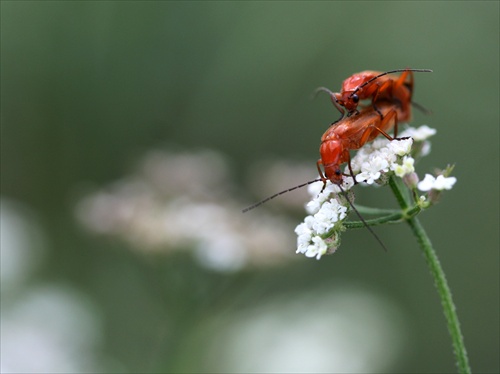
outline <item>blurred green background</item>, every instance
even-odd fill
[[[2,371],[145,372],[455,372],[451,344],[438,298],[424,260],[406,225],[376,228],[390,252],[384,254],[366,230],[345,233],[340,251],[319,261],[285,254],[276,264],[245,266],[226,271],[208,268],[193,258],[193,243],[179,239],[176,250],[148,250],[117,235],[97,235],[78,219],[78,203],[95,191],[114,191],[112,186],[135,172],[150,150],[170,152],[165,158],[216,151],[225,176],[205,184],[212,174],[210,164],[194,161],[200,167],[186,189],[198,188],[199,205],[204,206],[203,190],[212,189],[221,195],[208,200],[230,202],[229,221],[239,221],[242,208],[266,195],[314,178],[320,138],[327,125],[339,116],[325,95],[310,101],[311,92],[320,85],[338,90],[342,81],[355,72],[409,67],[434,69],[433,74],[416,74],[415,101],[434,111],[430,117],[415,111],[414,125],[427,124],[439,131],[432,141],[432,153],[416,167],[420,175],[455,162],[456,187],[444,195],[440,204],[420,216],[439,254],[454,296],[473,372],[499,373],[499,1],[452,2],[99,2],[1,1],[1,177],[2,219]],[[304,211],[282,206],[278,199],[245,216],[237,237],[248,239],[255,235],[251,222],[271,217],[283,223],[288,252],[294,254],[294,227],[303,220]],[[263,173],[268,161],[310,167],[292,172],[261,192],[255,188],[267,184]],[[357,201],[370,206],[395,207],[394,198],[385,191],[358,187]],[[287,196],[301,206],[307,198],[298,191]],[[173,163],[174,172],[189,172],[192,168]],[[178,224],[175,213],[165,225]],[[193,236],[205,228],[192,225]],[[169,199],[184,198],[181,191]]]

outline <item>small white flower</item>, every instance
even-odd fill
[[[430,174],[426,174],[423,180],[418,183],[418,189],[422,191],[430,191],[433,187],[435,182],[435,178],[431,175]]]
[[[423,141],[436,134],[437,131],[435,129],[431,128],[426,125],[423,125],[418,128],[409,128],[404,131],[403,132],[400,136],[403,137],[410,137],[414,139],[416,141]]]
[[[386,147],[390,142],[387,138],[383,137],[378,137],[380,138],[377,138],[372,142],[370,147],[374,150],[377,150]]]
[[[343,219],[345,217],[345,213],[347,209],[338,203],[337,199],[331,199],[330,201],[323,203],[319,211],[313,216],[314,220],[312,227],[315,232],[320,235],[324,234],[330,230],[339,219]]]
[[[395,163],[391,165],[391,170],[393,170],[397,176],[402,178],[404,176],[413,172],[414,172],[414,161],[415,161],[412,157],[408,156],[404,156],[403,160],[401,165]]]
[[[321,192],[322,187],[323,189],[323,182],[321,181],[312,184],[308,186],[308,191],[313,199],[306,204],[305,207],[306,211],[311,215],[313,215],[317,213],[324,202],[327,201],[332,194],[337,194],[341,193],[339,186],[335,185],[328,180],[325,189]],[[342,187],[345,192],[354,186],[354,181],[352,177],[343,177]]]
[[[314,214],[318,212],[321,206],[322,202],[318,198],[314,198],[314,199],[308,202],[305,206],[305,208],[308,214]]]
[[[301,235],[299,235],[297,239],[297,248],[296,253],[304,253],[306,252],[312,238],[311,236]]]
[[[431,143],[428,141],[424,141],[422,144],[422,146],[420,152],[420,157],[424,157],[431,153]]]
[[[361,166],[361,173],[356,175],[356,181],[361,182],[365,182],[368,184],[373,184],[376,180],[380,178],[382,172],[387,172],[389,169],[389,165],[388,161],[384,158],[378,155],[371,158],[369,162],[364,162]]]
[[[321,234],[325,234],[329,229],[333,227],[334,224],[330,217],[320,210],[319,212],[314,215],[315,223],[314,221],[313,230],[317,233],[321,235]]]
[[[361,172],[356,175],[356,180],[358,183],[362,183],[364,182],[368,184],[373,184],[375,179],[379,179],[377,178],[380,177],[380,173],[377,177],[377,175],[375,175],[376,178],[374,179],[372,175],[369,173],[365,172]]]
[[[312,238],[312,242],[314,242],[307,247],[307,251],[305,252],[305,256],[310,258],[315,257],[319,260],[323,254],[324,255],[327,251],[328,247],[325,242],[321,237],[317,236]]]
[[[353,172],[355,175],[361,171],[361,167],[362,163],[367,161],[369,157],[362,157],[360,152],[361,150],[356,154],[356,156],[351,159],[351,165]],[[344,169],[344,173],[346,174],[350,174],[350,171],[347,165],[346,165]]]
[[[399,156],[403,156],[409,154],[413,143],[413,139],[411,137],[407,139],[395,140],[391,141],[387,146],[387,148],[395,154]]]
[[[449,177],[447,178],[441,175],[436,178],[429,174],[426,174],[423,180],[418,183],[418,189],[422,191],[439,190],[450,190],[456,182],[458,180],[454,177]]]
[[[312,226],[312,222],[313,220],[311,216],[307,216],[304,222],[300,224],[296,227],[295,232],[298,236],[297,241],[297,249],[296,253],[305,253],[312,239],[312,233],[313,235]]]
[[[347,165],[346,167],[345,174],[349,175],[350,176],[346,176],[342,179],[342,183],[341,186],[332,183],[330,183],[331,187],[331,193],[336,194],[342,193],[340,186],[345,191],[349,190],[350,189],[354,186],[354,180],[350,175],[350,170],[349,172]],[[329,187],[327,184],[327,188]]]
[[[307,188],[308,192],[311,197],[316,198],[320,193],[323,187],[323,183],[322,181],[318,181],[318,182],[308,185]]]
[[[372,154],[369,159],[370,160],[374,158],[379,157],[385,159],[390,166],[393,163],[397,160],[397,155],[388,147],[384,147],[377,151]]]
[[[456,182],[458,180],[454,177],[444,177],[443,175],[439,175],[436,179],[434,187],[434,189],[439,190],[450,190]]]
[[[295,233],[299,236],[304,236],[311,235],[312,231],[307,222],[301,222],[295,229]]]
[[[380,156],[376,156],[371,159],[371,164],[367,170],[366,171],[374,172],[377,171],[384,171],[384,172],[388,171],[388,167],[389,167],[388,161],[384,158]]]
[[[330,194],[334,193],[333,190],[333,184],[328,181],[323,191],[322,191],[324,184],[322,181],[319,181],[310,185],[308,188],[308,192],[309,192],[313,199],[307,203],[305,207],[307,212],[312,215],[318,212],[322,204],[329,198]]]

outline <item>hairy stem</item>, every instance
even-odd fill
[[[402,212],[397,212],[383,216],[372,219],[365,220],[365,222],[359,221],[352,221],[344,222],[344,227],[349,229],[356,228],[365,228],[366,225],[370,226],[374,226],[383,224],[387,223],[391,224],[400,223],[412,217],[417,215],[422,209],[419,205],[412,206],[414,207],[409,208]],[[379,210],[373,207],[374,212]],[[366,207],[363,209],[371,209]],[[327,233],[330,235],[332,233]]]
[[[344,227],[349,229],[356,228],[365,228],[365,224],[369,226],[374,226],[383,224],[388,223],[401,223],[404,219],[405,215],[400,212],[372,219],[368,219],[364,222],[360,221],[349,221],[343,223]]]
[[[429,267],[439,294],[444,312],[447,322],[449,332],[451,336],[457,362],[460,373],[471,373],[463,337],[451,292],[449,287],[442,267],[436,253],[433,248],[431,242],[417,217],[413,217],[407,221],[416,237],[423,252],[427,263]]]
[[[435,251],[428,236],[420,222],[416,216],[410,216],[405,218],[412,230],[423,253],[434,280],[440,298],[447,323],[457,361],[457,366],[460,373],[471,373],[463,337],[451,292],[446,279],[445,274]],[[391,177],[390,185],[400,205],[404,210],[408,210],[408,199],[404,197],[404,193],[401,189],[401,184],[399,184]]]

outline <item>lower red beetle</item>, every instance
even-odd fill
[[[326,180],[330,180],[332,183],[339,184],[342,182],[343,174],[340,168],[341,164],[347,162],[348,164],[351,176],[354,177],[350,163],[350,150],[356,150],[362,147],[366,143],[374,140],[377,136],[382,135],[391,141],[397,137],[397,127],[398,121],[409,121],[411,114],[409,111],[405,111],[401,106],[390,102],[383,101],[378,103],[378,110],[371,107],[363,109],[358,116],[347,117],[331,125],[323,135],[321,139],[320,152],[321,158],[317,162],[317,166],[321,179],[326,184]],[[394,137],[390,136],[387,132],[394,126]],[[323,165],[324,173],[322,171],[320,165]]]

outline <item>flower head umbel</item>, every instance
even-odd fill
[[[449,177],[450,168],[437,177],[427,174],[424,180],[419,182],[415,169],[415,159],[430,153],[430,144],[427,139],[437,132],[425,125],[418,128],[407,128],[400,137],[391,141],[385,138],[379,137],[374,141],[363,146],[351,160],[351,166],[357,183],[364,185],[385,185],[391,177],[401,178],[408,188],[412,191],[419,209],[425,208],[437,200],[438,191],[451,188],[456,181],[455,177]],[[301,253],[309,257],[319,259],[324,255],[334,253],[340,244],[340,233],[345,230],[345,222],[351,206],[338,186],[327,180],[326,187],[322,181],[309,185],[309,192],[313,199],[305,205],[308,214],[302,223],[298,225],[295,231],[298,236],[297,243],[297,253]],[[352,177],[344,177],[342,186],[342,190],[347,191],[355,184]],[[420,191],[429,191],[428,196],[418,197],[416,191],[417,184]],[[346,175],[351,174],[347,165],[344,171]],[[354,195],[349,191],[351,203]]]
[[[338,187],[328,181],[327,186],[323,192],[316,194],[317,188],[322,186],[324,182],[318,182],[312,185],[309,189],[315,197],[307,204],[306,208],[310,214],[305,218],[303,222],[296,227],[295,232],[298,236],[297,243],[297,253],[302,253],[309,257],[314,257],[319,260],[323,254],[335,252],[340,243],[340,233],[343,229],[342,221],[346,218],[348,209],[348,203],[334,197],[329,198],[330,194],[339,192],[334,192]]]

